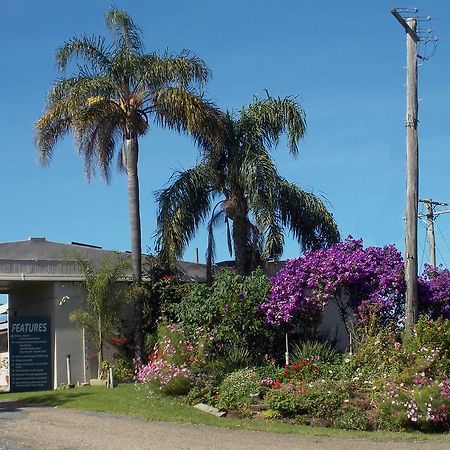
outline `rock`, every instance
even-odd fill
[[[218,409],[209,405],[201,403],[194,405],[194,409],[195,408],[201,411],[215,415],[217,417],[222,417],[226,415],[226,411],[221,411]]]
[[[250,406],[251,411],[255,413],[268,410],[269,408],[269,406],[265,404],[261,403],[257,403]]]
[[[92,386],[106,386],[107,383],[106,380],[92,379],[90,379],[89,384]]]

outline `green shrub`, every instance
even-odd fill
[[[191,388],[186,397],[187,402],[193,405],[200,403],[204,403],[213,406],[218,406],[218,388],[212,385],[207,384],[203,386],[195,386]]]
[[[411,337],[405,336],[404,342],[405,350],[415,357],[414,363],[417,368],[416,372],[426,368],[434,374],[442,372],[446,373],[450,375],[450,321],[441,317],[435,320],[432,320],[425,317],[420,317],[415,327],[414,332]]]
[[[367,430],[369,427],[369,423],[367,418],[362,410],[354,405],[351,405],[345,408],[340,408],[336,410],[333,418],[332,423],[333,427],[345,429],[350,430]]]
[[[265,411],[261,411],[259,414],[259,417],[264,419],[271,420],[278,419],[282,418],[282,417],[279,412],[276,411],[271,409],[269,409]]]
[[[301,343],[297,343],[292,346],[292,360],[294,361],[304,359],[306,359],[323,363],[333,363],[338,357],[338,353],[329,343],[312,340],[309,340]]]
[[[269,406],[270,410],[274,412],[282,417],[294,417],[302,412],[307,412],[302,409],[301,403],[299,399],[299,395],[295,392],[287,392],[283,390],[279,389],[270,389],[267,393],[264,399]]]
[[[134,369],[132,359],[126,356],[116,353],[114,356],[114,362],[112,365],[114,380],[118,382],[128,382],[133,380],[134,376]]]
[[[237,409],[246,404],[252,403],[255,397],[259,396],[260,386],[260,380],[255,370],[247,369],[243,369],[232,373],[225,378],[219,387],[219,406],[225,409]]]
[[[192,376],[192,388],[187,397],[187,400],[190,404],[205,403],[216,407],[219,399],[219,386],[222,382],[226,374],[225,370],[219,361],[214,360],[209,362],[206,364],[194,368]]]
[[[189,378],[185,376],[180,375],[172,377],[168,383],[161,387],[161,392],[166,395],[171,396],[177,396],[186,395],[190,391],[191,387],[191,382]]]
[[[299,404],[301,408],[311,416],[317,418],[332,420],[336,412],[342,405],[349,395],[345,386],[340,383],[326,380],[314,383],[303,395],[299,396]]]
[[[247,277],[242,277],[229,270],[224,270],[218,274],[212,286],[208,287],[202,284],[194,284],[176,308],[176,317],[190,339],[197,340],[199,336],[206,336],[205,345],[210,356],[223,354],[223,349],[231,349],[236,346],[247,349],[252,360],[256,359],[263,351],[271,345],[272,330],[265,323],[259,309],[259,305],[267,297],[270,286],[267,278],[260,269]]]
[[[251,364],[251,357],[250,352],[247,347],[239,346],[238,344],[234,344],[226,350],[225,356],[223,359],[225,369],[229,372],[232,372],[237,370],[242,369],[248,368]]]
[[[273,365],[265,365],[263,366],[257,366],[256,370],[261,379],[266,379],[268,378],[281,380],[283,377],[285,369],[281,367]]]

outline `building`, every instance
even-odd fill
[[[67,381],[67,371],[66,358],[70,354],[71,366],[71,383],[84,382],[97,376],[97,369],[95,358],[91,358],[93,351],[79,326],[69,320],[70,313],[82,307],[85,299],[85,293],[81,283],[83,276],[78,263],[79,258],[90,261],[94,264],[98,264],[107,256],[115,253],[98,247],[74,242],[67,244],[48,241],[44,238],[32,238],[24,241],[0,243],[0,293],[8,294],[8,318],[14,318],[43,316],[49,318],[50,330],[51,385],[55,388]],[[182,278],[188,281],[205,281],[205,273],[204,265],[180,261],[178,267]],[[6,324],[0,324],[0,352],[4,366],[8,364],[8,350],[6,347],[8,330]],[[0,368],[0,386],[7,382],[5,371]],[[131,278],[131,270],[122,282],[129,284]],[[126,257],[130,257],[130,253],[121,253]]]

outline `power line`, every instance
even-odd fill
[[[423,61],[427,61],[433,57],[437,50],[437,46],[439,39],[431,26],[431,21],[434,20],[431,15],[419,15],[419,8],[396,8],[391,11],[392,15],[393,15],[405,29],[405,30],[414,40],[419,46],[417,58]],[[407,23],[410,19],[415,21],[416,27],[413,34]],[[427,23],[426,28],[422,25]]]
[[[426,208],[426,213],[420,213],[418,216],[422,221],[425,216],[426,220],[427,236],[429,244],[429,264],[434,267],[436,266],[436,255],[435,232],[435,222],[438,216],[446,213],[450,212],[449,210],[442,210],[438,211],[435,209],[439,206],[444,207],[449,205],[445,202],[438,202],[431,199],[419,199],[419,203],[422,203]]]
[[[450,248],[445,237],[440,228],[438,224],[437,226],[439,233],[440,231],[440,235],[441,235],[445,245],[446,246],[448,251],[450,252]],[[447,267],[447,265],[444,259],[441,254],[442,261],[443,260],[446,267]]]
[[[425,241],[423,245],[422,244],[420,241],[418,241],[420,246],[421,246],[422,251],[420,263],[419,267],[422,268],[423,266],[424,255],[427,242],[427,238],[425,233]],[[426,229],[426,226],[425,227]]]

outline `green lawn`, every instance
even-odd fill
[[[128,415],[151,420],[157,420],[180,423],[199,424],[234,429],[242,429],[268,431],[282,433],[294,433],[299,434],[340,436],[348,438],[360,438],[402,440],[419,440],[450,441],[450,435],[428,435],[420,433],[357,432],[324,428],[317,428],[270,421],[220,418],[199,411],[175,398],[153,395],[148,397],[144,389],[137,390],[133,384],[125,384],[109,390],[104,387],[85,387],[68,390],[62,390],[26,393],[0,393],[0,404],[5,401],[13,401],[20,402],[19,406],[27,404],[72,408],[82,410]]]

